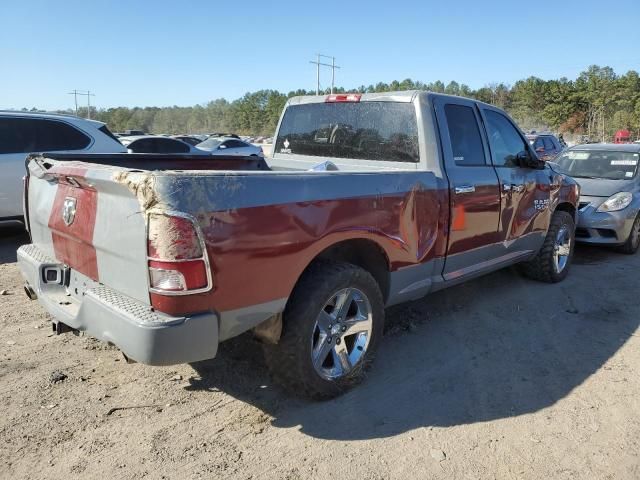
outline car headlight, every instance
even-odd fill
[[[620,192],[611,196],[604,202],[598,207],[597,212],[609,212],[618,211],[623,209],[627,207],[632,202],[633,198],[633,194],[629,192]]]

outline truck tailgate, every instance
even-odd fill
[[[145,217],[138,199],[125,185],[114,180],[112,169],[98,165],[75,162],[53,163],[40,160],[31,160],[28,165],[28,183],[27,198],[29,226],[33,244],[44,254],[69,267],[71,274],[71,295],[82,294],[78,290],[90,283],[97,282],[145,304],[150,304],[148,285],[147,252]]]

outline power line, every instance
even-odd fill
[[[317,61],[310,61],[310,63],[315,64],[317,69],[316,76],[317,82],[316,95],[320,95],[320,66],[324,66],[332,68],[331,93],[334,93],[335,81],[335,69],[342,68],[335,64],[335,57],[319,54],[317,54]],[[321,58],[331,59],[331,64],[321,62]]]
[[[90,112],[91,106],[90,101],[90,97],[95,96],[95,94],[92,94],[89,90],[85,91],[82,91],[75,89],[67,94],[74,95],[75,109],[76,117],[78,114],[78,101],[77,96],[79,95],[83,95],[87,97],[87,118],[90,119]]]

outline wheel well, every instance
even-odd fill
[[[316,256],[305,269],[301,276],[318,260],[330,260],[349,263],[353,264],[367,271],[373,276],[380,288],[385,305],[389,294],[390,277],[389,272],[389,261],[383,249],[376,243],[370,240],[360,239],[354,239],[340,242],[329,247]],[[283,324],[283,314],[278,314],[255,327],[252,332],[263,342],[269,344],[277,344],[281,336]]]
[[[353,240],[348,240],[335,244],[321,252],[314,260],[330,260],[344,262],[353,264],[367,271],[374,277],[380,288],[385,303],[389,292],[389,262],[383,249],[374,241],[362,239],[355,239]]]
[[[561,203],[556,207],[556,211],[564,211],[570,214],[574,220],[575,222],[576,218],[576,208],[571,204],[567,202],[563,202],[565,203]]]

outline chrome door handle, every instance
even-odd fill
[[[505,192],[514,191],[518,193],[522,192],[525,188],[525,186],[521,184],[518,185],[514,184],[502,183],[502,188],[503,192]]]
[[[455,194],[460,194],[471,193],[475,192],[475,186],[471,185],[463,185],[461,186],[457,186],[454,188]]]

